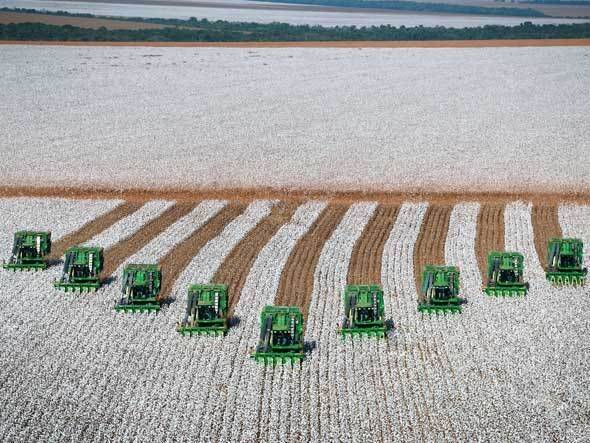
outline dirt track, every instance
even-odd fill
[[[334,42],[324,41],[294,42],[93,42],[49,41],[0,41],[0,45],[35,45],[58,46],[89,46],[150,47],[195,47],[204,48],[209,47],[224,48],[474,48],[497,47],[540,47],[563,46],[590,46],[590,39],[523,39],[521,40],[450,40],[428,41],[338,41]]]
[[[145,245],[175,222],[182,217],[190,212],[197,204],[182,203],[171,207],[158,217],[140,228],[138,231],[128,238],[123,240],[105,252],[104,265],[102,275],[103,279],[108,277],[129,257],[138,251]]]
[[[535,246],[540,263],[543,269],[545,269],[547,265],[547,245],[550,238],[555,237],[562,237],[562,231],[559,223],[557,206],[551,205],[533,205],[531,216],[534,235]]]
[[[399,206],[379,206],[358,240],[353,250],[347,276],[347,280],[348,284],[381,284],[381,269],[383,250],[399,211]]]
[[[282,225],[286,223],[291,218],[298,205],[292,204],[279,203],[273,207],[270,215],[262,221],[243,238],[227,257],[217,271],[212,280],[213,283],[223,283],[228,285],[229,301],[229,317],[233,314],[234,309],[239,299],[242,288],[253,264],[261,250]]]
[[[427,210],[414,249],[414,276],[418,297],[420,297],[421,274],[426,265],[445,265],[445,244],[452,210],[452,206],[430,205]]]
[[[313,291],[315,269],[324,246],[348,209],[347,205],[333,204],[325,209],[307,232],[299,241],[292,252],[282,272],[278,291],[274,301],[276,305],[290,305],[297,306],[302,309],[304,318],[306,319]]]
[[[504,230],[504,205],[498,204],[483,204],[480,209],[477,222],[477,233],[475,245],[475,250],[479,268],[482,278],[484,285],[487,277],[487,256],[490,251],[501,251],[505,250]]]
[[[125,202],[112,210],[98,217],[85,225],[80,229],[60,239],[52,244],[51,253],[47,259],[51,262],[60,260],[64,253],[68,248],[85,242],[123,218],[138,210],[142,206],[142,202]]]
[[[245,210],[246,205],[240,204],[229,204],[203,226],[195,231],[185,240],[176,246],[164,257],[158,262],[162,269],[163,282],[161,291],[159,295],[159,300],[166,300],[172,290],[177,279],[200,249],[210,240],[220,234],[227,224]]]

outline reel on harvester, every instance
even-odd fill
[[[526,296],[529,286],[524,280],[524,256],[516,252],[501,252],[493,251],[488,254],[487,275],[487,286],[483,289],[487,295],[494,296]]]
[[[459,275],[459,268],[452,266],[426,266],[422,274],[422,282],[420,294],[420,298],[418,302],[418,311],[429,313],[461,312],[461,305],[466,301],[459,297],[460,286]]]
[[[260,336],[259,343],[255,352],[250,356],[255,360],[264,364],[289,363],[293,364],[301,362],[304,358],[303,325],[303,316],[299,307],[275,306],[265,306],[262,311],[260,318]]]
[[[119,302],[114,309],[119,312],[156,312],[160,310],[160,302],[157,298],[161,288],[162,275],[160,267],[155,264],[129,264],[124,269],[122,277],[122,286],[121,288],[122,296]]]
[[[584,285],[588,269],[583,267],[583,243],[581,239],[565,238],[560,239],[556,238],[551,238],[548,244],[548,266],[546,270],[546,277],[549,282],[558,286],[565,285]]]
[[[14,271],[19,270],[43,270],[47,268],[46,257],[51,251],[51,232],[19,231],[14,234],[14,241],[11,255],[8,263],[3,263],[3,268],[10,269]]]
[[[381,287],[377,285],[347,285],[344,292],[344,306],[345,316],[339,331],[344,338],[348,335],[361,335],[377,337],[386,337],[387,329],[384,319],[384,306],[383,291]]]
[[[84,292],[96,291],[101,285],[100,276],[103,266],[103,249],[99,247],[77,247],[70,247],[65,253],[64,265],[62,275],[60,279],[54,282],[54,286],[67,292],[70,290]]]
[[[183,321],[177,324],[177,331],[182,335],[204,334],[207,335],[225,335],[228,329],[228,322],[227,318],[228,310],[228,295],[227,286],[223,284],[194,284],[189,287],[186,312]]]

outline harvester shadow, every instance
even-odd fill
[[[51,267],[61,265],[59,266],[63,265],[63,260],[58,258],[56,259],[52,259],[47,261],[48,268],[49,267]]]
[[[310,341],[308,341],[304,342],[304,353],[307,354],[311,353],[317,346],[317,342],[314,340]]]
[[[238,326],[241,322],[241,318],[237,316],[231,316],[228,320],[228,327],[230,328]]]

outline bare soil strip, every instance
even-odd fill
[[[202,48],[211,47],[220,48],[224,47],[231,48],[476,48],[499,47],[537,47],[590,46],[590,39],[522,39],[518,40],[449,40],[427,41],[315,41],[289,42],[85,42],[63,41],[14,41],[10,40],[0,41],[0,45],[37,45],[60,46],[103,46],[148,47],[197,47]]]
[[[161,24],[137,22],[102,18],[73,17],[30,13],[8,12],[0,12],[0,24],[21,23],[40,23],[59,26],[68,25],[86,28],[96,29],[103,27],[113,30],[118,29],[126,29],[130,30],[141,29],[159,29],[171,26]]]
[[[221,233],[225,226],[246,209],[246,205],[238,203],[231,203],[224,208],[201,228],[196,230],[186,239],[177,245],[165,256],[158,262],[162,269],[163,284],[159,297],[160,300],[165,300],[169,295],[172,290],[177,279],[188,265],[192,259],[207,242]]]
[[[66,250],[70,247],[86,242],[118,221],[136,211],[142,206],[142,202],[125,202],[110,211],[100,216],[88,223],[78,230],[63,237],[51,245],[51,253],[48,258],[49,262],[60,260]]]
[[[270,215],[263,220],[241,240],[226,258],[215,274],[212,280],[213,283],[222,283],[228,285],[229,301],[229,315],[231,316],[238,301],[244,284],[252,266],[261,250],[271,238],[275,235],[279,228],[290,220],[297,208],[297,204],[281,202],[273,207]]]
[[[399,206],[379,206],[358,240],[353,250],[351,260],[348,271],[347,280],[347,284],[381,284],[381,269],[383,250],[399,211]]]
[[[544,270],[547,266],[547,245],[550,238],[557,237],[562,237],[562,232],[558,217],[558,207],[555,205],[535,205],[532,209],[531,217],[534,234],[534,238],[535,246],[540,264]]]
[[[449,225],[450,217],[453,207],[448,205],[430,205],[427,210],[416,243],[414,251],[414,276],[418,297],[420,297],[419,291],[422,271],[426,265],[445,265],[445,244]]]
[[[195,208],[196,203],[181,203],[171,207],[162,214],[139,229],[136,233],[120,242],[105,252],[103,272],[101,277],[106,278],[113,274],[124,261],[138,251],[145,245],[165,230],[172,224]]]
[[[505,250],[504,229],[504,205],[498,204],[485,204],[481,206],[478,216],[476,240],[475,245],[475,250],[479,268],[484,285],[487,277],[487,256],[489,252],[494,250],[499,251]]]
[[[330,204],[319,216],[309,230],[299,241],[292,252],[283,271],[274,304],[298,306],[302,309],[304,318],[308,318],[308,311],[312,296],[314,281],[314,273],[325,243],[330,237],[342,219],[348,209],[348,205],[336,204]]]
[[[374,201],[385,204],[397,205],[407,202],[420,202],[427,201],[432,204],[451,205],[462,202],[499,203],[506,203],[521,200],[535,203],[556,204],[567,202],[582,204],[590,204],[590,192],[579,193],[573,192],[556,193],[549,190],[540,189],[534,193],[526,192],[432,192],[420,190],[404,192],[367,190],[339,191],[315,189],[289,189],[256,187],[208,189],[203,188],[185,189],[138,189],[73,188],[53,187],[22,187],[0,186],[0,197],[56,197],[80,199],[123,199],[130,202],[154,200],[171,200],[189,202],[211,199],[218,199],[245,202],[261,199],[301,202],[312,199],[344,203],[348,204],[360,201]]]

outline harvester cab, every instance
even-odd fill
[[[586,276],[588,271],[583,266],[584,255],[583,254],[583,243],[581,239],[565,238],[560,239],[556,238],[551,238],[548,244],[548,266],[546,270],[546,277],[548,281],[559,286],[564,285],[584,285]]]
[[[460,286],[459,277],[459,268],[452,266],[426,266],[422,274],[422,282],[420,294],[420,298],[418,302],[418,311],[430,313],[461,312],[461,306],[465,300],[459,297]]]
[[[344,292],[344,306],[345,316],[339,331],[344,338],[348,335],[363,335],[377,337],[386,337],[387,329],[384,319],[384,306],[383,291],[381,287],[377,285],[347,285]]]
[[[43,270],[47,268],[46,256],[51,252],[51,232],[19,231],[14,234],[14,239],[11,257],[8,262],[3,263],[3,268],[10,269],[14,271],[19,270]]]
[[[62,289],[66,292],[70,290],[84,292],[96,291],[101,286],[100,277],[100,273],[103,267],[103,249],[99,247],[82,247],[76,246],[68,249],[65,253],[64,266],[61,278],[53,283],[55,287]]]
[[[188,298],[186,312],[183,321],[177,324],[177,331],[182,335],[191,335],[195,334],[208,335],[226,335],[228,328],[228,289],[226,285],[222,284],[194,284],[189,287],[188,292]]]
[[[488,254],[487,275],[487,285],[484,290],[487,295],[494,296],[526,296],[529,285],[524,280],[524,256],[516,252],[501,252],[493,251]]]
[[[155,264],[129,264],[124,267],[122,278],[121,298],[115,306],[115,310],[119,312],[156,312],[160,310],[160,302],[157,298],[161,288],[162,275],[160,267]]]
[[[264,364],[289,363],[294,364],[302,361],[304,357],[303,326],[303,316],[299,307],[275,306],[265,306],[262,311],[260,318],[260,336],[259,343],[255,352],[250,356],[255,360]]]

